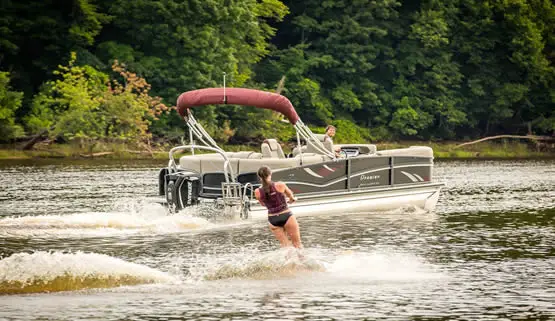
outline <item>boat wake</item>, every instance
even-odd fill
[[[300,251],[289,248],[265,253],[245,253],[225,258],[216,264],[202,265],[192,270],[192,278],[209,281],[231,279],[280,279],[311,275],[317,279],[322,276],[323,280],[343,282],[378,281],[412,281],[436,279],[445,277],[434,265],[428,263],[416,256],[404,253],[393,253],[389,251],[362,252],[356,251],[334,251],[314,248],[304,249]]]
[[[407,253],[398,253],[388,250],[378,250],[371,252],[346,251],[340,254],[328,267],[327,272],[335,276],[338,280],[371,281],[389,281],[393,282],[398,281],[402,282],[437,279],[441,279],[445,277],[444,273],[439,268],[417,256]]]
[[[92,237],[144,233],[169,233],[200,229],[210,227],[214,224],[205,219],[187,211],[183,211],[177,214],[171,214],[162,206],[158,204],[138,204],[130,203],[126,209],[122,207],[112,212],[92,212],[58,215],[38,215],[0,218],[0,237]]]
[[[323,272],[327,270],[323,262],[308,257],[292,248],[288,248],[273,252],[239,258],[226,263],[209,268],[203,272],[202,279],[207,280],[238,279],[270,279],[288,277],[292,277],[300,274],[314,272]]]
[[[40,251],[32,253],[19,253],[0,260],[0,295],[13,294],[70,291],[99,288],[106,288],[131,285],[158,283],[166,283],[177,282],[176,278],[168,274],[149,267],[101,254],[77,252],[76,253],[46,252]]]
[[[150,284],[162,284],[176,285],[185,283],[224,282],[235,280],[282,280],[285,285],[297,286],[299,282],[320,286],[343,286],[348,283],[359,284],[378,282],[417,282],[444,278],[445,274],[432,265],[415,256],[407,254],[395,254],[384,252],[334,251],[316,248],[304,249],[300,252],[291,248],[268,252],[249,251],[226,255],[197,257],[197,260],[184,260],[187,272],[183,275],[179,268],[175,271],[165,272],[143,265],[101,254],[78,252],[74,253],[52,252],[17,253],[0,260],[0,295],[101,289]]]

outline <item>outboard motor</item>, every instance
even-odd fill
[[[159,178],[158,176],[159,182],[159,194],[160,196],[165,195],[165,191],[167,182],[167,176],[169,172],[168,168],[162,168],[159,172]]]
[[[191,205],[195,205],[199,203],[200,183],[200,177],[198,173],[182,171],[178,171],[170,174],[167,168],[160,169],[159,178],[159,194],[165,196],[168,207],[172,208],[177,211]]]

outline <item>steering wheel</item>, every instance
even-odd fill
[[[346,151],[342,150],[340,150],[339,153],[339,157],[342,158],[348,158],[348,155]]]

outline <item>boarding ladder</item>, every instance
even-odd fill
[[[243,186],[241,183],[233,182],[222,182],[222,196],[223,202],[225,207],[229,209],[238,209],[240,218],[247,219],[249,214],[250,206],[250,200],[247,195],[247,191],[250,186],[251,188],[250,193],[252,199],[253,191],[251,183],[247,183]]]

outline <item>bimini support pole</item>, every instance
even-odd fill
[[[206,145],[217,149],[223,152],[223,151],[206,131],[202,126],[200,123],[198,123],[192,114],[189,114],[187,118],[187,123],[189,127],[190,127],[197,137],[200,140]],[[203,139],[206,138],[207,142]]]
[[[192,130],[190,126],[187,127],[189,127],[189,131],[190,145],[192,146],[191,151],[191,152],[194,157],[195,153],[194,144],[193,134]]]
[[[223,89],[224,93],[223,102],[225,104],[227,104],[226,87],[226,72],[223,72]]]
[[[303,163],[303,159],[302,148],[300,138],[299,132],[300,131],[296,130],[297,142],[297,147],[299,150],[300,160],[300,164],[302,167]]]
[[[294,126],[295,126],[296,130],[307,140],[307,144],[312,144],[314,148],[315,148],[320,152],[326,155],[332,159],[336,159],[336,158],[335,154],[327,150],[323,144],[319,140],[303,122],[299,119]]]

